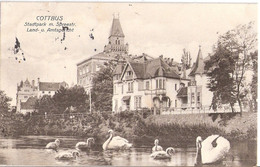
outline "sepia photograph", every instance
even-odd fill
[[[201,166],[216,166],[249,167],[258,166],[257,161],[258,59],[258,3],[229,3],[123,2],[53,2],[0,2],[0,162],[0,166]]]

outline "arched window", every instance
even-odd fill
[[[120,45],[120,40],[118,40],[118,44]]]

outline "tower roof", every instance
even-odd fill
[[[122,29],[121,26],[119,19],[120,18],[113,18],[112,26],[111,29],[109,37],[114,36],[121,37],[125,37]]]
[[[190,73],[189,76],[194,76],[196,74],[203,74],[204,72],[204,65],[205,67],[204,61],[202,56],[201,47],[200,45],[199,50],[196,62],[195,63],[194,67]]]

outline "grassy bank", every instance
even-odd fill
[[[106,139],[108,130],[113,129],[117,135],[119,135],[128,139],[132,142],[139,146],[143,146],[152,145],[155,138],[159,139],[162,146],[169,145],[177,147],[180,146],[184,147],[195,143],[195,139],[199,135],[204,138],[212,134],[220,134],[232,140],[247,140],[256,139],[257,133],[257,113],[244,113],[241,118],[239,115],[229,119],[218,118],[214,121],[206,114],[169,115],[151,116],[145,119],[140,114],[131,112],[121,112],[123,113],[113,115],[106,113],[96,113],[85,115],[84,117],[66,118],[58,118],[50,116],[46,120],[44,117],[38,116],[31,117],[23,120],[17,118],[5,125],[5,133],[9,135],[51,135],[68,136],[95,137],[98,143],[103,143]]]

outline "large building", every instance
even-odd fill
[[[164,109],[174,107],[178,107],[181,105],[177,96],[179,89],[188,85],[189,80],[183,78],[179,75],[179,71],[175,68],[167,64],[162,57],[155,59],[147,60],[143,62],[138,62],[134,60],[129,60],[122,68],[122,65],[118,65],[115,70],[113,78],[114,87],[113,98],[113,111],[118,112],[126,110],[136,110],[144,108],[154,109],[156,111],[160,112]]]
[[[81,86],[83,86],[87,93],[87,95],[90,91],[92,87],[92,79],[95,73],[100,70],[100,67],[104,65],[105,62],[118,60],[121,58],[125,59],[128,55],[128,45],[124,40],[125,36],[122,29],[119,19],[114,17],[113,20],[110,32],[108,39],[108,44],[104,46],[104,51],[95,55],[92,56],[82,61],[77,64],[77,84]]]
[[[68,87],[68,84],[65,82],[40,82],[40,80],[38,77],[38,82],[36,83],[35,84],[35,80],[32,80],[31,84],[27,78],[25,82],[21,81],[17,86],[16,103],[16,109],[17,113],[20,113],[25,114],[29,112],[33,112],[35,109],[35,104],[36,100],[40,98],[45,95],[53,96],[57,90],[61,88],[61,86],[66,87]]]
[[[116,68],[113,75],[114,90],[113,95],[113,112],[118,112],[128,110],[137,110],[145,108],[152,109],[157,113],[161,113],[165,111],[170,111],[174,112],[182,110],[200,110],[204,107],[209,107],[212,99],[212,92],[210,92],[206,86],[207,84],[207,77],[205,74],[204,68],[206,59],[203,59],[201,49],[200,47],[198,54],[197,59],[193,66],[190,70],[184,71],[178,63],[160,57],[156,59],[147,60],[142,62],[138,62],[134,60],[130,60],[125,65],[119,64]],[[185,76],[187,72],[188,76]]]

